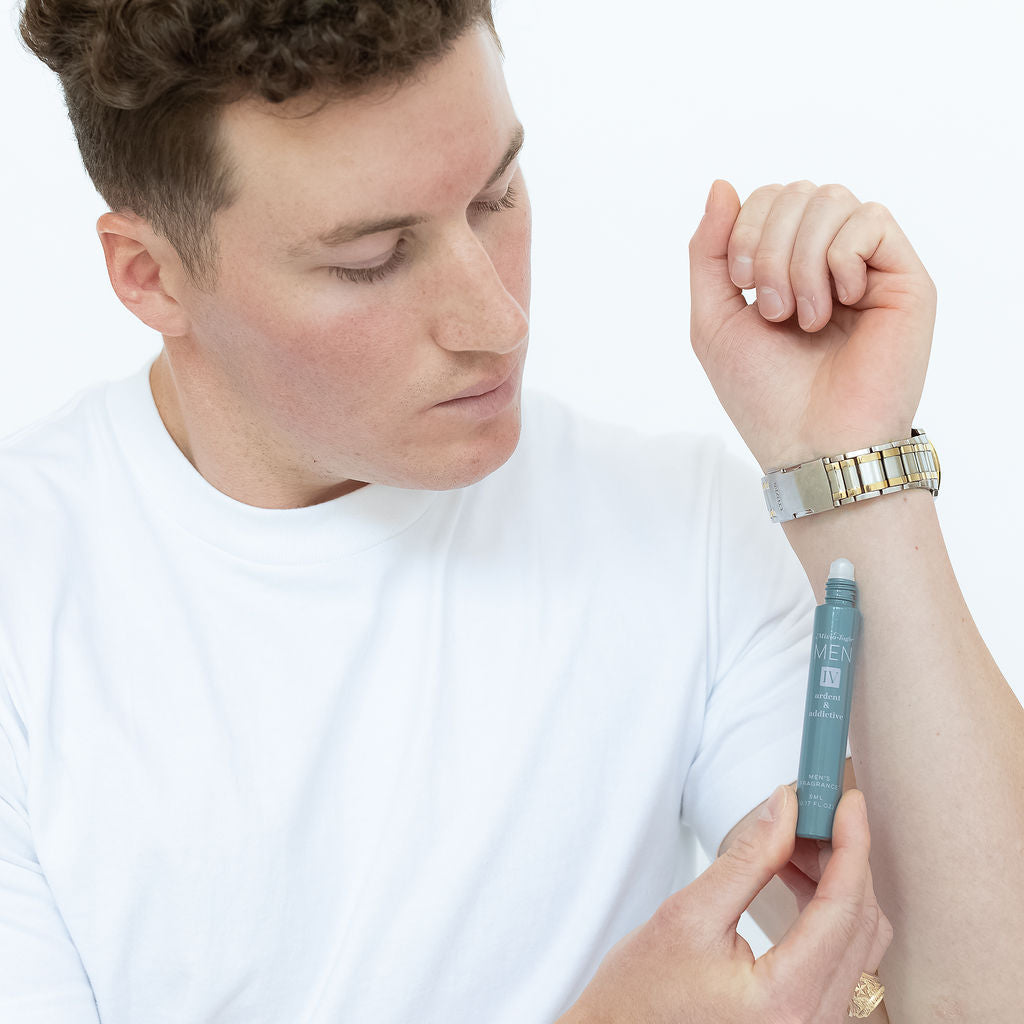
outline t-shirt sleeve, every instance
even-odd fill
[[[28,1024],[98,1024],[99,1018],[92,990],[80,958],[57,907],[35,851],[25,798],[28,745],[26,732],[4,680],[0,676],[0,1020]]]
[[[770,522],[764,504],[759,475],[756,468],[723,451],[719,464],[717,486],[711,489],[708,559],[708,673],[703,732],[684,784],[681,819],[694,830],[706,855],[713,860],[728,831],[778,786],[797,779],[814,608],[813,590],[780,525]]]

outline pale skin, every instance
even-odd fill
[[[995,1024],[1015,1018],[1024,969],[1024,711],[988,652],[962,597],[942,539],[933,498],[926,491],[909,491],[789,523],[782,527],[821,603],[829,562],[840,553],[856,565],[864,624],[850,731],[853,775],[869,806],[873,885],[895,934],[878,972],[887,985],[886,1006],[893,1023],[959,1019]],[[729,183],[716,181],[713,201],[691,242],[692,343],[724,406],[764,470],[822,455],[907,437],[923,387],[936,309],[936,288],[890,211],[876,203],[860,203],[846,188],[802,182],[759,189],[742,205]],[[785,304],[772,323],[740,293],[750,285],[775,288]],[[765,914],[784,924],[793,904],[781,887],[769,896]],[[790,318],[802,296],[813,296],[819,313],[813,324]],[[815,878],[806,854],[794,866]]]
[[[966,607],[946,551],[930,493],[912,490],[784,524],[783,528],[821,603],[828,566],[840,553],[855,563],[864,618],[850,731],[851,758],[831,846],[796,838],[792,802],[780,850],[754,810],[730,831],[707,874],[714,881],[744,874],[752,915],[777,945],[758,961],[735,931],[734,904],[709,897],[706,875],[682,891],[606,959],[593,988],[641,969],[664,979],[674,951],[702,964],[700,974],[670,974],[679,1001],[656,1002],[652,987],[635,986],[620,1018],[605,1015],[585,996],[565,1021],[751,1019],[841,1023],[847,1011],[829,987],[846,967],[849,985],[861,970],[878,973],[886,985],[885,1003],[869,1019],[911,1024],[955,1020],[1000,1024],[1018,1017],[1024,962],[1024,710],[994,663]],[[936,288],[890,212],[876,203],[861,203],[842,186],[800,182],[757,189],[743,205],[729,182],[717,181],[691,245],[691,342],[730,417],[765,471],[821,456],[908,437],[921,393],[935,318]],[[849,911],[851,939],[821,982],[821,1002],[809,1010],[792,966],[793,940],[819,924],[828,905]],[[749,997],[749,1017],[727,1017],[721,993],[740,991]],[[866,797],[867,820],[847,810],[856,791]],[[837,870],[839,852],[863,869],[863,876]],[[702,934],[693,921],[698,911],[717,925]],[[748,305],[741,291],[755,285],[758,301]]]
[[[106,213],[97,222],[112,286],[125,306],[164,337],[151,380],[157,407],[178,447],[210,483],[240,502],[273,509],[311,505],[344,495],[368,482],[438,490],[463,486],[487,475],[507,460],[519,440],[519,385],[529,337],[531,208],[523,174],[515,159],[489,184],[519,126],[506,86],[498,52],[485,29],[469,33],[446,60],[426,70],[422,79],[399,90],[321,106],[316,96],[276,105],[244,100],[223,110],[220,137],[237,169],[238,199],[215,217],[215,235],[221,255],[217,283],[210,292],[192,286],[172,246],[132,213]],[[482,419],[439,405],[475,383],[513,374],[515,400],[496,415]],[[424,223],[330,244],[311,242],[341,222],[420,214]],[[341,279],[331,268],[365,270],[385,265],[397,253],[406,259],[392,274],[368,284]],[[483,204],[497,205],[513,189],[515,204],[494,212]]]
[[[252,101],[225,110],[221,138],[239,168],[239,199],[215,218],[220,274],[212,291],[194,288],[169,244],[132,213],[105,213],[98,225],[112,285],[124,304],[165,339],[151,379],[156,405],[177,446],[210,483],[239,501],[272,509],[329,501],[370,482],[441,489],[481,480],[508,459],[520,436],[519,382],[529,337],[530,200],[516,160],[489,184],[518,126],[492,40],[473,31],[419,81],[368,101],[332,102],[307,118],[291,119]],[[648,935],[647,958],[627,953],[628,975],[573,1020],[692,1020],[680,979],[691,979],[737,1011],[728,1021],[791,999],[794,1020],[839,1020],[860,971],[879,969],[892,1021],[920,1024],[958,1007],[974,1022],[1013,1020],[1024,929],[1024,713],[989,656],[967,612],[945,553],[930,495],[910,492],[783,527],[819,596],[829,561],[840,552],[857,567],[866,622],[900,621],[899,630],[867,629],[862,647],[850,738],[857,781],[870,809],[870,831],[855,794],[841,804],[833,856],[821,874],[816,847],[794,842],[795,814],[792,798],[761,846],[740,842],[741,825],[723,843],[726,878],[741,852],[761,849],[774,864],[754,891],[699,880],[672,899]],[[717,181],[714,200],[691,243],[692,344],[727,411],[764,469],[908,435],[923,385],[935,312],[935,287],[888,211],[837,186],[766,186],[742,204],[729,183]],[[668,924],[694,898],[738,914],[767,882],[752,910],[782,949],[759,973],[733,940],[688,958]],[[516,399],[491,418],[472,418],[440,405],[471,384],[512,373]],[[409,213],[423,221],[346,243],[304,244],[341,221]],[[638,992],[662,995],[666,1016],[616,1017],[615,1002]],[[372,285],[339,280],[331,269],[380,267],[401,251],[408,262]],[[785,307],[774,323],[741,295],[750,284],[776,289]],[[802,297],[815,301],[814,323],[788,318]],[[500,212],[488,211],[511,187],[518,201]]]
[[[593,980],[559,1024],[609,1024],[628,1021],[649,1024],[768,1021],[833,1024],[846,1020],[850,996],[865,963],[878,963],[892,939],[892,930],[874,898],[869,860],[870,838],[863,795],[855,789],[845,794],[836,811],[830,854],[816,886],[805,879],[797,891],[798,919],[795,910],[788,916],[786,932],[769,952],[756,961],[748,944],[736,931],[739,919],[759,889],[766,900],[773,875],[784,875],[802,855],[793,843],[798,811],[793,789],[780,786],[765,805],[756,808],[733,834],[726,849],[700,877],[665,901],[652,918],[618,943],[604,959]]]

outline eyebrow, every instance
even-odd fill
[[[358,239],[362,237],[386,231],[414,226],[428,220],[424,215],[406,215],[379,219],[366,219],[356,222],[339,224],[327,231],[309,240],[292,244],[286,250],[287,256],[295,258],[309,255],[317,247],[335,247]],[[495,170],[484,187],[489,188],[499,180],[519,154],[525,141],[525,129],[518,121],[509,145]]]

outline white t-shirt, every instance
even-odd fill
[[[148,384],[149,361],[132,377],[87,389],[52,415],[0,443],[0,1021],[33,1024],[551,1024],[578,996],[608,949],[694,874],[694,833],[711,857],[736,821],[797,772],[814,597],[780,529],[767,521],[757,476],[709,437],[650,437],[580,417],[552,398],[527,391],[522,439],[510,461],[484,480],[458,491],[428,492],[371,485],[315,507],[275,511],[243,505],[213,488],[187,461],[162,425]]]

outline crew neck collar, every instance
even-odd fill
[[[156,355],[131,376],[106,384],[105,404],[113,435],[136,481],[156,508],[190,533],[216,547],[248,561],[276,564],[316,563],[351,554],[387,540],[420,519],[441,492],[369,484],[340,497],[311,506],[291,509],[269,509],[248,505],[225,494],[208,482],[182,453],[162,422],[150,385],[150,371]]]

